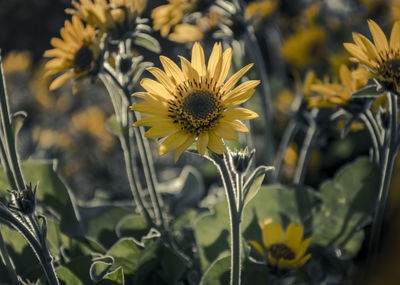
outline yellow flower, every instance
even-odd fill
[[[198,26],[189,24],[179,24],[175,26],[173,33],[169,34],[168,39],[172,41],[180,43],[184,43],[193,42],[201,40],[204,36],[204,33],[200,30]]]
[[[166,137],[159,150],[159,155],[163,155],[168,152],[176,149],[174,158],[176,162],[180,155],[198,138],[197,147],[199,154],[204,155],[207,147],[214,152],[220,154],[227,151],[221,139],[236,140],[238,135],[233,131],[248,132],[247,126],[237,120],[246,120],[258,117],[256,113],[244,108],[233,108],[248,100],[254,92],[254,88],[259,84],[259,80],[252,80],[245,82],[234,88],[239,79],[251,68],[252,64],[245,66],[226,81],[231,64],[232,50],[228,49],[222,53],[222,47],[220,43],[215,44],[206,67],[203,49],[199,43],[193,44],[191,62],[181,56],[181,69],[169,58],[161,56],[160,59],[165,71],[153,67],[148,69],[155,77],[157,81],[146,78],[142,80],[141,85],[146,91],[133,94],[133,96],[144,98],[147,102],[133,105],[130,109],[153,115],[135,122],[134,126],[142,125],[152,127],[146,133],[146,137],[153,138]]]
[[[302,29],[287,38],[283,45],[282,50],[284,58],[289,62],[296,68],[300,68],[311,63],[315,62],[321,58],[325,51],[324,44],[325,46],[325,32],[320,28],[316,26],[311,27],[306,29]]]
[[[4,72],[7,74],[12,74],[25,71],[25,70],[29,69],[31,65],[32,59],[31,53],[28,51],[24,51],[20,52],[16,51],[12,51],[8,53],[7,53],[3,60],[2,60]]]
[[[367,79],[372,76],[382,82],[387,88],[394,89],[398,92],[400,92],[400,22],[395,23],[392,29],[389,42],[383,32],[375,22],[371,20],[368,20],[368,24],[373,38],[374,44],[364,36],[357,33],[353,33],[353,39],[355,43],[344,43],[344,46],[352,56],[351,60],[360,63],[366,67],[370,74],[364,73],[364,79]]]
[[[341,83],[319,83],[311,85],[311,90],[317,94],[314,93],[306,97],[308,101],[308,107],[311,108],[313,107],[330,108],[347,104],[351,99],[351,94],[356,91],[362,87],[367,83],[367,79],[363,78],[360,79],[355,76],[360,74],[360,69],[351,72],[346,65],[341,65],[339,73]]]
[[[143,10],[146,5],[146,0],[80,0],[71,2],[76,9],[66,9],[66,12],[72,14],[76,14],[90,25],[99,27],[103,31],[105,30],[114,37],[119,38],[129,30],[125,25],[130,25]]]
[[[260,224],[262,231],[263,246],[255,241],[250,241],[250,244],[263,256],[267,259],[269,264],[279,269],[288,270],[303,266],[311,256],[311,254],[304,255],[310,243],[311,238],[303,240],[303,226],[298,226],[293,223],[291,223],[283,235],[281,225],[278,223],[273,224],[271,219],[268,219]],[[265,247],[267,250],[267,254],[264,250]]]
[[[153,20],[153,29],[156,31],[160,31],[162,37],[167,37],[170,32],[170,30],[182,20],[183,16],[187,13],[193,8],[193,4],[189,3],[189,1],[181,0],[168,0],[169,4],[159,6],[153,9],[151,13],[151,16]]]
[[[58,38],[52,38],[51,43],[54,48],[45,52],[44,57],[55,57],[45,64],[46,76],[53,75],[64,71],[64,73],[55,79],[51,84],[49,88],[53,90],[59,87],[69,79],[75,77],[82,78],[92,71],[95,65],[95,62],[99,53],[99,48],[95,39],[95,32],[93,27],[89,26],[84,26],[78,16],[73,15],[71,22],[66,20],[63,28],[61,28],[60,32],[62,39]]]
[[[275,11],[279,3],[275,0],[261,0],[259,1],[254,1],[248,4],[247,8],[246,9],[246,17],[249,19],[256,17],[254,24],[256,26],[260,24],[266,17],[274,11]]]

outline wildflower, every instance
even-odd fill
[[[173,33],[169,34],[168,39],[175,42],[182,43],[192,42],[201,40],[204,36],[204,34],[199,28],[197,25],[193,25],[184,23],[185,24],[179,24],[175,26]]]
[[[61,72],[65,72],[55,79],[51,84],[49,88],[53,90],[59,87],[71,78],[82,78],[95,70],[95,63],[99,53],[99,48],[95,39],[95,32],[93,27],[89,26],[84,26],[78,16],[74,15],[71,22],[66,20],[63,28],[61,28],[60,32],[62,39],[58,38],[52,38],[51,43],[54,48],[45,52],[44,57],[55,57],[45,64],[46,76],[54,75]]]
[[[20,52],[16,51],[10,51],[12,52],[7,53],[2,62],[3,64],[4,71],[5,73],[10,75],[11,74],[22,72],[27,70],[30,68],[32,60],[32,56],[29,51],[24,51]]]
[[[400,23],[399,21],[395,23],[392,29],[389,42],[380,27],[373,21],[369,19],[368,24],[373,38],[374,44],[364,36],[357,33],[353,33],[353,39],[355,43],[344,43],[344,46],[352,56],[351,60],[359,63],[366,67],[369,72],[364,74],[363,78],[367,80],[371,76],[375,78],[382,83],[383,86],[393,91],[400,92]]]
[[[159,6],[153,9],[151,13],[151,16],[153,20],[153,29],[156,31],[160,31],[162,37],[167,37],[173,27],[174,27],[181,21],[185,14],[186,14],[193,9],[193,5],[189,1],[179,0],[168,0],[169,4]]]
[[[237,120],[246,120],[258,117],[256,113],[244,108],[233,108],[248,100],[254,92],[254,88],[259,84],[258,80],[247,81],[232,89],[242,76],[251,68],[252,64],[245,66],[227,80],[226,79],[231,65],[232,51],[228,49],[222,53],[222,47],[220,43],[215,44],[206,67],[203,49],[199,43],[195,43],[192,49],[192,57],[191,62],[181,56],[181,69],[169,58],[161,56],[160,59],[165,71],[153,67],[148,69],[158,80],[143,79],[141,85],[146,91],[133,94],[133,95],[144,99],[148,102],[132,105],[131,110],[147,113],[153,116],[135,122],[134,126],[142,125],[152,127],[146,133],[146,137],[153,138],[168,137],[162,142],[158,155],[163,155],[175,148],[175,162],[183,152],[198,138],[197,147],[199,154],[204,155],[207,147],[218,155],[226,151],[222,139],[236,140],[238,135],[233,131],[248,132],[247,126]]]
[[[303,240],[303,226],[296,226],[295,223],[291,223],[283,236],[281,226],[279,223],[273,224],[271,219],[267,219],[264,223],[259,223],[262,231],[263,246],[255,241],[250,241],[250,244],[263,256],[268,260],[268,264],[282,270],[288,270],[297,268],[303,266],[311,256],[311,254],[304,255],[309,245],[311,238]],[[267,250],[267,254],[264,250],[265,247]]]
[[[351,94],[356,91],[362,87],[367,83],[367,79],[363,78],[360,79],[356,76],[361,74],[359,69],[351,72],[346,65],[341,65],[339,73],[340,83],[322,83],[322,82],[311,85],[311,90],[317,93],[317,95],[314,93],[306,97],[308,101],[308,107],[334,108],[336,106],[342,106],[348,103],[352,99]]]
[[[249,152],[248,146],[244,149],[232,151],[230,150],[228,151],[229,155],[229,160],[231,168],[236,174],[246,174],[253,160],[255,152],[255,148]]]
[[[118,39],[123,38],[125,34],[129,33],[131,25],[135,25],[137,16],[142,12],[145,7],[147,0],[80,0],[71,2],[76,9],[66,9],[66,12],[72,14],[76,14],[90,25],[99,27],[102,32],[105,31],[114,39]]]

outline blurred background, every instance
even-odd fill
[[[12,112],[23,110],[28,114],[19,138],[19,150],[22,159],[58,159],[58,171],[78,198],[84,202],[96,198],[119,200],[131,198],[122,155],[118,140],[105,128],[105,121],[114,112],[104,87],[98,82],[84,81],[76,93],[72,93],[72,83],[68,83],[53,92],[48,91],[49,79],[43,78],[44,51],[51,48],[49,39],[59,36],[59,30],[70,16],[65,14],[64,9],[72,7],[70,0],[0,0],[0,47]],[[366,20],[370,18],[377,22],[388,35],[392,22],[400,18],[400,0],[327,0],[323,1],[299,0],[270,1],[273,5],[255,25],[257,37],[267,64],[275,110],[273,119],[274,131],[272,139],[276,150],[283,132],[292,114],[291,105],[308,70],[314,69],[320,79],[327,75],[331,78],[336,76],[341,63],[351,66],[342,42],[352,42],[351,32],[358,32],[369,36]],[[363,128],[355,125],[347,137],[340,139],[340,126],[331,124],[318,138],[318,145],[312,153],[304,183],[315,188],[324,180],[331,177],[344,164],[369,153],[368,134]],[[393,176],[383,233],[381,256],[373,284],[398,284],[400,261],[400,193],[398,189],[400,184],[400,163],[397,163]],[[171,156],[158,157],[156,142],[152,142],[158,174],[161,181],[177,177],[183,165],[192,164],[203,173],[206,190],[218,179],[215,169],[206,161],[192,159],[190,154],[183,155],[178,164],[173,166]],[[285,156],[283,183],[290,183],[304,134],[300,134],[287,150]],[[178,44],[161,37],[158,31],[152,34],[159,40],[164,54],[176,61],[178,55],[188,56],[190,44]],[[256,122],[253,127],[257,164],[263,164],[263,122]],[[142,17],[150,18],[152,7],[167,4],[166,0],[149,1]],[[146,61],[159,65],[158,54],[147,52],[144,56]],[[255,97],[250,103],[254,109],[258,110],[259,100]],[[356,261],[363,265],[365,253],[363,249]],[[212,40],[204,38],[211,48]]]

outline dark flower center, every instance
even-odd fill
[[[195,91],[187,96],[183,101],[182,108],[183,112],[191,116],[195,120],[204,120],[208,118],[212,114],[216,111],[217,107],[217,100],[209,92],[203,91]]]
[[[386,79],[397,80],[400,78],[400,59],[394,59],[383,62],[379,69],[379,73]]]
[[[293,260],[295,257],[296,256],[294,252],[288,247],[284,244],[273,244],[269,249],[270,254],[277,260],[282,258],[288,260]]]
[[[130,58],[122,58],[120,61],[119,66],[119,70],[120,68],[121,73],[125,74],[129,72],[132,66],[132,59]]]
[[[77,72],[80,72],[89,70],[91,66],[91,64],[93,60],[93,53],[89,46],[85,45],[84,45],[76,52],[74,60],[74,67]]]

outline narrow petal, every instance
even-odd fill
[[[214,133],[218,136],[228,140],[237,140],[238,138],[236,133],[229,127],[225,125],[219,124],[218,126],[213,129]]]
[[[177,126],[173,122],[169,121],[171,122],[167,122],[161,123],[161,122],[147,131],[145,134],[146,137],[151,138],[159,138],[164,137],[170,135],[174,133],[178,130]]]
[[[214,82],[217,82],[221,71],[222,61],[222,48],[221,43],[215,43],[211,54],[208,62],[207,71],[207,77],[210,79],[214,80]]]
[[[133,126],[147,126],[151,127],[156,125],[160,122],[164,122],[172,120],[171,119],[167,117],[152,116],[150,117],[143,118],[133,123]]]
[[[182,70],[170,59],[164,56],[160,56],[160,60],[167,75],[171,77],[175,80],[175,84],[178,85],[184,81],[185,79],[183,75]]]
[[[229,80],[225,83],[221,89],[221,93],[223,94],[231,90],[238,81],[253,65],[254,64],[249,64],[241,69],[229,78]]]
[[[62,85],[68,80],[76,75],[75,73],[64,73],[58,77],[50,84],[49,88],[50,90],[54,90],[58,88]]]
[[[180,156],[188,147],[192,145],[196,137],[196,135],[192,134],[194,135],[190,135],[184,143],[178,147],[177,148],[174,155],[174,162],[176,163]]]
[[[209,137],[208,148],[215,153],[220,154],[224,153],[226,150],[226,149],[222,140],[221,137],[217,136],[214,132],[215,131],[210,131],[209,133]]]
[[[254,94],[255,90],[256,89],[252,89],[250,90],[249,90],[243,94],[238,94],[235,96],[229,96],[229,97],[225,99],[223,97],[223,106],[226,108],[231,108],[239,105],[245,102]]]
[[[262,247],[258,242],[251,240],[249,242],[254,249],[263,256],[265,256],[265,255],[264,251]]]
[[[384,54],[388,52],[389,50],[388,42],[386,37],[385,35],[378,25],[372,20],[368,20],[369,29],[370,29],[375,45],[376,46],[378,51],[380,54]]]
[[[191,81],[195,80],[193,81],[200,82],[198,72],[194,69],[193,68],[190,63],[187,59],[181,56],[180,55],[181,62],[181,66],[186,79],[186,80]]]
[[[282,235],[282,229],[280,224],[276,222],[275,226],[272,222],[270,223],[264,224],[263,228],[262,229],[262,234],[264,246],[268,248],[272,245],[281,243]]]
[[[206,72],[205,60],[204,51],[200,44],[197,41],[193,46],[192,50],[192,54],[191,63],[192,67],[197,71],[200,76],[205,76]]]
[[[299,267],[303,266],[310,258],[311,256],[311,254],[307,254],[309,255],[304,256],[301,260],[294,264],[294,265],[296,268]]]
[[[284,244],[286,245],[295,252],[297,252],[300,246],[303,236],[303,226],[296,226],[296,224],[295,223],[291,223],[286,231],[284,238]]]
[[[209,137],[208,132],[202,132],[204,133],[200,133],[199,138],[198,136],[197,147],[198,152],[200,155],[204,155],[205,153],[205,151],[209,141]]]
[[[351,89],[352,83],[352,76],[350,71],[346,65],[341,65],[339,72],[340,78],[342,82],[346,87],[350,87]]]
[[[222,56],[222,60],[221,69],[220,75],[217,84],[217,86],[221,86],[225,80],[230,70],[231,65],[232,53],[232,49],[230,48],[226,50],[225,50]]]
[[[296,253],[296,260],[300,260],[303,256],[308,248],[310,243],[312,239],[311,237],[307,239],[303,241],[302,241],[299,247],[297,252]]]
[[[156,106],[152,104],[146,103],[138,103],[130,107],[131,110],[141,112],[150,114],[155,115],[160,115],[164,114],[167,115],[168,113],[168,111],[164,108],[161,106]]]
[[[253,89],[261,82],[258,80],[250,80],[245,82],[244,82],[231,91],[224,95],[224,99],[228,99],[230,97],[234,97],[238,95],[242,94],[248,91],[249,90]]]
[[[189,135],[185,132],[181,131],[179,131],[175,133],[166,138],[162,143],[159,150],[159,155],[161,156],[171,151],[181,145],[184,144],[187,139]]]
[[[170,77],[162,70],[158,68],[154,67],[151,67],[146,70],[148,71],[165,87],[169,92],[173,92],[175,90],[175,86]]]
[[[234,108],[236,109],[231,109],[227,111],[224,112],[223,115],[224,118],[230,120],[246,120],[253,119],[258,117],[258,114],[248,109],[244,108]]]
[[[399,50],[400,50],[400,21],[396,21],[398,22],[395,22],[391,32],[390,41],[390,49],[394,51]]]
[[[153,94],[158,95],[165,98],[169,99],[173,99],[173,97],[170,92],[168,92],[166,88],[161,84],[158,82],[148,78],[144,78],[141,82],[140,85],[149,92]]]
[[[227,120],[224,118],[222,118],[220,123],[223,124],[224,124],[228,127],[236,131],[241,132],[245,132],[245,133],[249,132],[249,130],[244,124],[239,121],[235,120]]]

